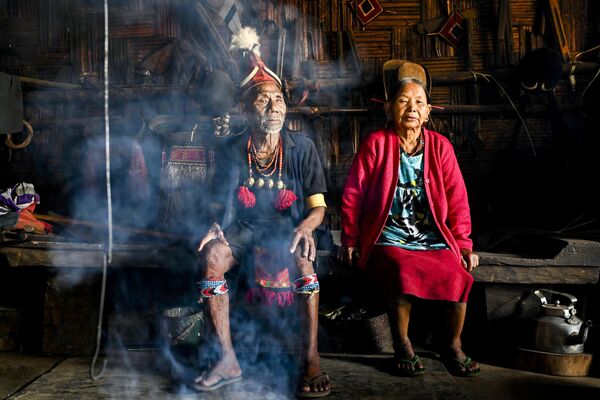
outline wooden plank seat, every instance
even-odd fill
[[[105,249],[102,243],[88,243],[68,241],[60,237],[48,235],[30,235],[30,241],[21,241],[5,242],[0,244],[0,266],[5,265],[9,267],[60,267],[93,268],[102,267]],[[173,268],[190,268],[183,263],[175,263],[171,261],[181,258],[182,246],[175,246],[168,243],[159,244],[155,243],[147,244],[121,244],[115,243],[113,247],[113,257],[110,267]]]
[[[480,252],[480,266],[473,273],[476,281],[488,283],[537,284],[592,284],[598,282],[600,275],[600,243],[588,240],[564,238],[549,238],[541,245],[548,247],[534,254],[548,257],[530,257],[504,252],[500,253]],[[30,241],[4,243],[0,248],[0,256],[9,267],[101,267],[104,253],[103,245],[99,243],[85,243],[68,241],[52,236],[34,235]],[[168,265],[170,269],[174,263],[167,262],[177,257],[181,249],[173,246],[152,244],[114,244],[112,267],[124,267],[163,268]],[[335,251],[319,250],[319,274],[336,275],[344,275],[350,273],[349,269],[336,261]]]
[[[600,243],[588,240],[566,238],[548,237],[538,241],[537,248],[531,251],[532,256],[514,254],[507,252],[496,253],[488,252],[477,252],[480,257],[480,265],[473,273],[476,282],[491,283],[522,284],[593,284],[599,282],[600,272]],[[319,251],[320,273],[333,275],[350,273],[350,269],[336,261],[334,252],[324,251]]]

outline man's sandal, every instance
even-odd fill
[[[474,360],[467,356],[462,361],[456,358],[448,358],[444,360],[444,364],[450,373],[453,375],[461,377],[473,377],[479,375],[481,372],[479,365],[476,369],[470,370],[469,368],[476,364]]]
[[[215,375],[220,378],[218,381],[209,386],[199,384],[194,382],[191,385],[192,388],[199,392],[206,392],[213,391],[226,385],[242,381],[243,379],[242,375],[235,377],[227,377],[220,373],[216,372],[212,372],[209,374]],[[204,376],[204,374],[201,375]]]
[[[402,359],[396,358],[394,360],[395,363],[394,368],[394,374],[401,376],[407,376],[409,377],[421,375],[425,373],[426,369],[420,362],[420,358],[416,353],[410,360],[406,359]],[[410,369],[400,368],[399,365],[406,366],[410,366]],[[417,367],[417,364],[420,364],[420,367]]]
[[[319,398],[324,397],[329,395],[331,391],[331,385],[329,376],[323,372],[309,379],[305,378],[301,379],[299,387],[295,395],[300,398]],[[314,384],[328,382],[329,382],[329,387],[322,391],[313,391]],[[311,389],[308,391],[304,391],[303,387],[307,386]]]

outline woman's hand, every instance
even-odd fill
[[[479,256],[471,251],[470,249],[461,249],[460,251],[462,256],[461,261],[463,266],[468,272],[472,272],[479,264]]]
[[[209,230],[205,236],[201,240],[198,248],[198,252],[201,252],[206,244],[212,240],[217,239],[222,243],[228,246],[229,245],[220,226],[216,223],[214,223]]]
[[[343,262],[349,265],[353,265],[357,262],[360,257],[359,251],[357,247],[348,246],[348,247],[342,246],[338,248],[338,252],[337,256],[338,260]]]

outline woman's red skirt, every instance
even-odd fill
[[[466,302],[474,279],[462,266],[452,251],[448,249],[436,250],[409,250],[393,246],[383,246],[375,245],[365,271],[376,286],[376,291],[380,292],[386,304],[390,304],[401,295],[412,295],[423,299],[459,302]]]

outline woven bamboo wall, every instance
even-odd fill
[[[418,34],[415,28],[421,22],[447,16],[453,11],[473,10],[472,71],[493,72],[499,0],[423,0],[379,1],[385,11],[364,27],[347,0],[247,0],[262,22],[273,21],[280,29],[289,28],[296,20],[301,28],[297,50],[301,61],[316,60],[315,77],[331,83],[343,78],[351,78],[368,84],[360,86],[339,84],[339,91],[325,90],[310,95],[308,106],[380,109],[380,104],[371,98],[381,99],[380,71],[383,61],[392,58],[408,59],[424,64],[434,77],[458,71],[468,71],[465,42],[457,50],[438,37]],[[102,58],[103,20],[101,2],[80,0],[0,0],[0,70],[27,77],[78,83],[81,72],[95,72],[102,78]],[[510,112],[486,113],[482,114],[456,115],[446,113],[435,115],[436,128],[453,140],[470,190],[477,194],[486,188],[480,180],[492,175],[505,163],[507,152],[544,155],[550,149],[552,133],[549,118],[539,115],[526,118],[529,134],[518,127],[516,115]],[[140,77],[134,72],[141,62],[154,52],[182,37],[182,25],[173,9],[182,2],[177,0],[120,0],[110,2],[111,80],[113,85],[140,85]],[[350,113],[323,114],[318,120],[295,117],[294,126],[307,128],[318,141],[331,188],[332,226],[337,229],[336,208],[344,178],[359,139],[371,129],[383,125],[382,112]],[[537,25],[541,0],[510,0],[512,45],[515,62],[524,55],[528,47],[554,46],[548,27],[543,34]],[[588,6],[588,0],[560,0],[560,4],[568,45],[573,54],[599,44],[592,42],[600,36],[600,17],[591,15],[589,11],[598,11],[598,6]],[[432,92],[433,103],[439,106],[491,104],[508,104],[508,99],[493,82],[479,85],[452,84],[435,85]],[[27,103],[27,117],[61,120],[101,115],[102,109],[92,104],[75,105],[58,101],[53,104]],[[54,171],[52,176],[59,175],[60,146],[51,137],[58,135],[66,142],[64,129],[43,128],[35,138]],[[339,31],[351,31],[362,68],[360,75],[351,61],[346,41],[343,54],[338,54]],[[154,110],[136,110],[149,117],[172,109],[175,104],[184,111],[189,103],[177,97],[168,97],[156,102]],[[263,47],[268,62],[272,62],[277,41],[266,35]],[[509,78],[498,82],[518,101],[519,92]],[[561,81],[557,93],[560,102],[570,94],[566,81]],[[545,96],[533,96],[528,100],[543,108],[549,105]],[[133,97],[129,105],[120,105],[126,109],[135,109],[134,103],[141,99]],[[285,70],[289,79],[303,70]],[[583,77],[576,90],[581,90],[589,78]],[[504,69],[514,70],[515,65],[506,65]]]

